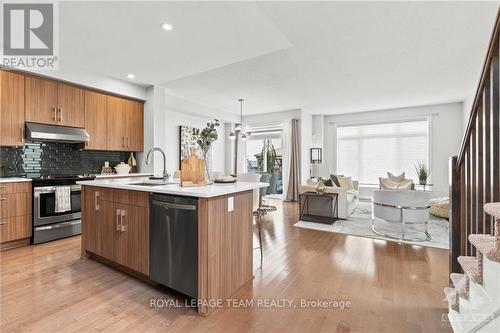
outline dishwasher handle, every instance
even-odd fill
[[[176,209],[185,210],[196,211],[197,207],[196,205],[189,205],[173,203],[163,202],[155,200],[152,201],[153,205],[160,206],[166,209]]]

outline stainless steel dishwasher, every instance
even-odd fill
[[[159,194],[154,193],[151,197],[150,228],[150,279],[160,284],[193,298],[197,298],[198,292],[198,199],[194,198]]]

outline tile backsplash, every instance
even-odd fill
[[[124,152],[94,151],[85,151],[82,144],[74,144],[54,142],[26,141],[24,146],[20,147],[0,147],[0,177],[34,177],[52,175],[67,175],[90,174],[100,173],[101,169],[105,161],[109,161],[111,167],[121,162],[126,162],[130,153]]]

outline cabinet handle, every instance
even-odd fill
[[[8,199],[6,198],[1,197],[0,200],[0,201],[4,201]]]
[[[120,218],[121,214],[121,210],[119,209],[117,209],[116,214],[116,229],[117,231],[121,231]]]
[[[120,220],[121,228],[121,232],[124,232],[125,230],[125,226],[123,222],[123,218],[125,215],[125,210],[121,210],[121,215],[120,213],[121,217]]]
[[[58,108],[59,116],[59,122],[62,122],[62,109],[60,108]]]
[[[24,136],[24,128],[22,125],[20,128],[20,142],[23,142]]]
[[[126,139],[127,143],[127,148],[129,148],[129,138],[127,135],[127,141]]]
[[[5,221],[1,221],[0,224],[1,225],[7,224],[7,222]]]
[[[99,211],[100,209],[99,204],[98,206],[98,201],[99,193],[97,190],[95,193],[95,211]]]
[[[122,140],[122,147],[126,148],[125,147],[125,138],[123,135]]]
[[[4,185],[0,186],[0,189],[5,189],[6,187],[7,186],[2,186]]]
[[[53,109],[53,121],[56,122],[57,122],[57,111],[55,107],[51,108]]]

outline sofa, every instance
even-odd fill
[[[326,186],[326,193],[337,193],[338,197],[338,219],[346,219],[349,217],[359,204],[359,185],[358,181],[352,181],[353,189],[349,189],[345,187],[340,187],[333,184],[330,186]],[[328,205],[325,205],[324,200],[318,199],[320,200],[311,200],[309,203],[309,213],[314,215],[327,216],[330,214]],[[312,192],[316,192],[316,186],[313,180],[309,180],[307,184],[300,186],[299,193]]]

